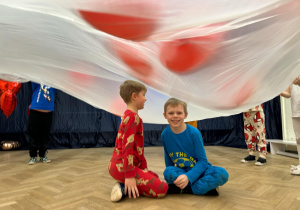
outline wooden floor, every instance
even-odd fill
[[[165,197],[161,199],[154,199],[141,196],[135,200],[127,198],[123,199],[118,203],[111,203],[110,198],[111,188],[114,182],[108,173],[107,167],[113,148],[72,149],[64,150],[50,150],[48,155],[52,163],[38,163],[34,165],[27,165],[28,158],[28,151],[0,151],[0,209],[27,209],[31,210],[46,209],[117,209],[159,210],[164,209],[170,209],[174,210],[181,209],[187,210],[192,209],[239,209],[243,210],[264,209],[300,209],[300,176],[289,175],[289,165],[298,163],[298,159],[276,155],[268,155],[268,163],[264,166],[256,166],[252,163],[240,163],[240,159],[247,155],[247,150],[226,147],[210,146],[205,147],[209,161],[214,165],[224,167],[229,173],[229,181],[220,188],[220,196],[171,195]],[[149,169],[155,171],[162,178],[164,168],[163,153],[162,147],[146,147],[145,153]]]

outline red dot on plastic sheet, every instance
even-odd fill
[[[160,61],[170,70],[177,73],[187,73],[206,62],[208,60],[215,54],[218,47],[222,41],[224,36],[224,32],[220,32],[205,36],[193,37],[191,38],[179,39],[171,41],[162,42],[160,49]],[[208,27],[216,27],[222,24],[213,24],[206,27],[208,31]],[[205,30],[205,27],[202,29]]]
[[[231,96],[227,96],[226,100],[224,99],[218,103],[218,108],[223,109],[229,109],[238,107],[244,104],[252,95],[254,90],[255,90],[256,84],[255,80],[253,80],[249,79],[248,81],[243,84],[241,88],[239,87],[234,87],[233,82],[239,83],[236,81],[240,78],[237,76],[235,76],[231,81],[224,85],[223,85],[222,89],[220,89],[224,94],[222,95],[226,95],[227,90],[232,89],[236,90],[235,91]]]
[[[0,98],[0,107],[2,111],[6,116],[8,118],[12,113],[15,109],[17,102],[16,94],[14,93],[10,90],[3,92]]]
[[[122,98],[118,97],[117,99],[113,100],[113,101],[110,107],[110,111],[109,109],[110,113],[111,113],[118,116],[122,116],[124,112],[125,111],[127,106],[125,102],[124,102]]]
[[[217,33],[219,34],[214,34],[206,36],[197,37],[181,39],[176,40],[172,41],[163,42],[161,45],[160,59],[163,64],[170,70],[177,73],[187,73],[206,62],[209,59],[215,54],[217,47],[220,43],[222,39],[223,35],[222,33]]]
[[[73,71],[69,71],[69,73],[68,73],[71,80],[70,81],[74,83],[76,85],[81,87],[85,87],[89,85],[89,84],[94,81],[93,76],[86,74]]]
[[[127,45],[123,43],[115,41],[114,42],[113,40],[112,45],[117,55],[120,57],[122,61],[140,76],[144,77],[149,77],[152,73],[152,67],[150,63],[148,62],[146,57],[142,51],[129,45]]]
[[[83,10],[79,10],[80,13],[84,20],[85,20],[91,25],[95,28],[99,30],[117,37],[130,40],[142,40],[149,36],[155,30],[156,26],[156,20],[148,18],[126,16],[122,15],[105,13],[95,12]]]
[[[247,81],[242,87],[233,97],[232,101],[232,105],[235,107],[237,107],[245,103],[252,95],[255,88],[253,81]]]

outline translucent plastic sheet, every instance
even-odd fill
[[[120,0],[42,0],[0,0],[0,78],[18,82],[33,81],[50,85],[78,98],[94,106],[121,116],[126,107],[119,95],[119,85],[127,79],[139,80],[148,86],[146,108],[139,112],[145,123],[167,123],[162,115],[164,102],[170,97],[180,98],[188,103],[189,114],[187,120],[197,120],[239,113],[246,109],[271,99],[287,88],[294,78],[300,74],[300,0],[195,0],[191,1],[173,0],[128,0],[124,1]]]

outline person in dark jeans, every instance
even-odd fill
[[[49,140],[50,131],[52,123],[52,113],[54,110],[54,104],[56,89],[46,85],[34,83],[32,82],[33,95],[31,104],[29,108],[28,130],[29,144],[29,151],[30,159],[28,162],[29,166],[35,164],[37,160],[37,153],[39,153],[40,161],[46,163],[52,162],[46,157]]]

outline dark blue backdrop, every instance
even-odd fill
[[[120,118],[100,109],[97,109],[61,91],[57,91],[56,103],[50,139],[49,149],[62,148],[77,148],[100,147],[113,147],[120,121]],[[227,117],[222,117],[198,121],[198,128],[202,133],[205,145],[218,145],[242,148],[247,148],[244,141],[243,124],[243,119],[242,114],[238,114]],[[22,146],[21,149],[27,149],[28,142],[28,138],[26,134],[28,117],[27,113],[27,109],[31,101],[32,92],[30,83],[24,83],[20,91],[17,96],[17,105],[15,110],[7,120],[4,114],[0,111],[0,142],[3,140],[15,140],[20,142]],[[266,117],[266,126],[267,138],[272,139],[282,139],[281,121],[280,100],[278,97],[263,104]],[[161,145],[160,133],[167,125],[144,124],[144,128],[145,146]]]

